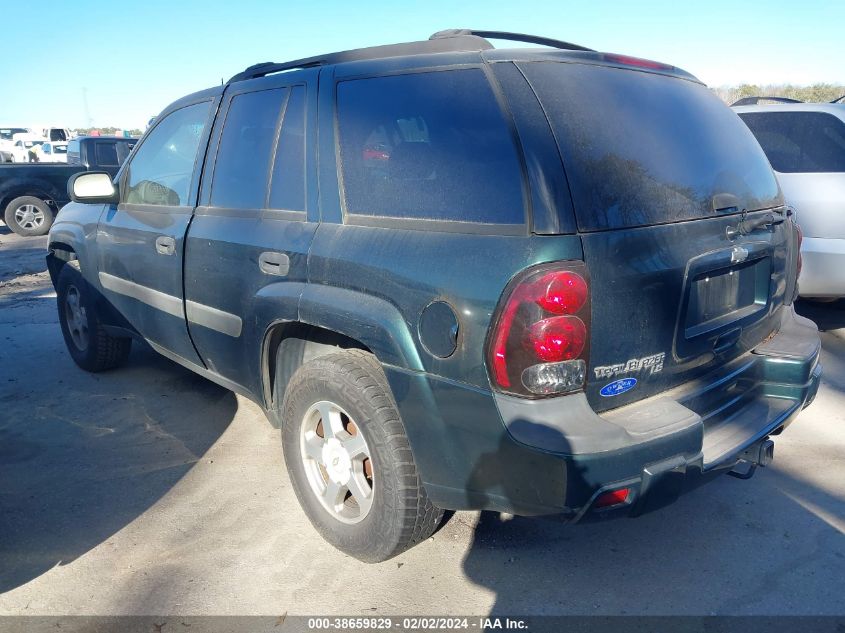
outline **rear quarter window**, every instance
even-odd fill
[[[102,166],[118,166],[119,164],[115,142],[97,142],[95,145],[95,154],[96,164]]]
[[[739,118],[706,87],[694,82],[659,74],[585,64],[539,62],[519,64],[546,110],[565,165],[580,231],[633,227],[695,219],[715,215],[715,196],[729,193],[736,202],[736,210],[768,208],[782,203],[776,179],[761,148]]]
[[[845,172],[845,123],[832,114],[819,112],[750,112],[739,115],[755,135],[775,170],[784,173],[806,173]]]
[[[522,225],[525,221],[521,165],[511,132],[485,75],[481,69],[464,69],[350,80],[339,83],[337,89],[338,121],[342,179],[347,214],[362,216],[491,224]]]

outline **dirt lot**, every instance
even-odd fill
[[[125,369],[94,376],[77,369],[66,353],[56,318],[54,294],[44,267],[45,238],[19,238],[0,225],[0,614],[464,614],[845,614],[845,306],[805,306],[823,327],[825,378],[818,400],[776,443],[776,463],[747,482],[725,477],[688,495],[670,507],[641,518],[568,528],[545,520],[509,519],[486,513],[456,513],[431,540],[389,562],[370,567],[338,553],[316,536],[296,502],[285,473],[278,435],[256,406],[137,345]]]

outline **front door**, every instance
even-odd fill
[[[201,363],[190,340],[185,321],[182,273],[185,233],[195,206],[201,159],[196,158],[207,142],[208,130],[216,102],[212,96],[203,100],[177,108],[157,120],[155,127],[144,139],[120,178],[121,201],[102,215],[98,228],[99,264],[99,281],[107,297],[137,331],[152,344],[197,364]]]

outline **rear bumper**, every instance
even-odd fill
[[[803,265],[799,280],[799,294],[804,297],[831,298],[845,297],[845,239],[821,238],[804,237],[801,248]]]
[[[434,503],[449,509],[487,509],[526,515],[557,514],[574,521],[607,512],[593,510],[595,502],[606,491],[629,488],[627,501],[606,511],[636,515],[669,503],[682,492],[736,466],[750,446],[788,426],[815,397],[820,380],[818,331],[812,322],[796,315],[791,307],[784,309],[781,329],[774,338],[710,375],[659,396],[597,415],[590,407],[583,394],[533,401],[470,389],[458,384],[416,380],[404,373],[388,372],[426,488]],[[503,425],[492,425],[489,416],[500,417]]]
[[[593,480],[586,481],[581,494],[569,498],[569,508],[575,511],[575,520],[585,516],[602,493],[622,488],[631,489],[627,501],[614,509],[637,514],[659,507],[675,499],[680,493],[709,479],[709,475],[731,470],[743,459],[746,449],[788,426],[815,397],[820,383],[821,369],[819,363],[820,341],[815,323],[799,316],[790,308],[784,308],[781,327],[777,335],[751,352],[701,379],[655,397],[599,415],[593,414],[580,425],[593,431],[591,435],[570,444],[569,454],[561,457],[574,465],[570,472],[602,471],[601,485],[596,487]],[[507,428],[518,441],[537,447],[549,446],[550,436],[541,443],[526,433],[528,417],[524,411],[516,415],[509,403],[501,407]],[[557,415],[558,442],[566,443],[571,422]],[[550,418],[543,421],[533,420],[529,424],[548,424]],[[553,448],[566,454],[563,443]]]

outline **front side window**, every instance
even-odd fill
[[[214,170],[210,202],[212,206],[230,208],[259,209],[263,207],[267,191],[271,154],[276,131],[276,125],[282,105],[288,93],[287,87],[241,94],[233,97],[225,121]]]
[[[351,80],[338,83],[337,99],[342,178],[347,213],[368,216],[497,224],[519,225],[525,222],[520,161],[509,128],[483,71],[478,68]]]
[[[184,206],[188,203],[190,187],[200,141],[207,122],[211,102],[203,102],[176,110],[162,119],[149,135],[129,165],[124,203],[169,206]]]
[[[739,115],[753,132],[775,170],[782,173],[804,173],[845,172],[845,123],[831,114],[819,112],[747,112]]]

